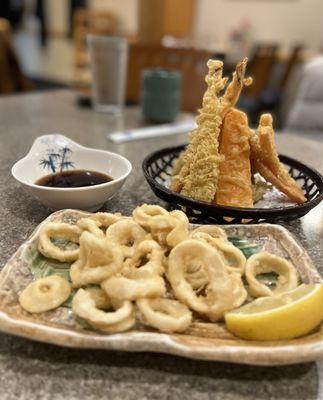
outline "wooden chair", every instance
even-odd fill
[[[274,44],[265,45],[259,44],[254,47],[253,55],[252,55],[248,70],[248,75],[253,76],[253,84],[244,91],[244,94],[254,97],[260,95],[267,85],[271,76],[271,74],[277,58],[278,45]]]
[[[116,35],[119,28],[119,22],[117,17],[113,13],[106,11],[92,11],[85,9],[79,9],[74,13],[73,27],[74,49],[74,74],[73,85],[77,90],[89,93],[90,82],[89,61],[87,50],[86,37],[88,34],[107,35]]]
[[[256,45],[252,54],[251,61],[248,68],[248,76],[253,77],[253,84],[250,86],[244,89],[243,93],[240,98],[237,106],[248,114],[250,122],[253,124],[257,123],[258,117],[262,109],[261,96],[267,87],[271,77],[277,58],[278,47],[276,44],[262,45]]]
[[[279,87],[279,88],[282,92],[286,86],[295,66],[301,61],[301,55],[303,50],[303,46],[301,45],[295,45],[292,50],[288,59],[285,66],[285,69],[282,76]]]
[[[0,89],[0,93],[5,94],[24,91],[31,88],[30,84],[23,74],[16,54],[14,49],[12,45],[12,39],[11,34],[10,23],[5,19],[0,19]]]
[[[303,46],[299,45],[295,45],[292,49],[289,54],[288,58],[284,62],[282,66],[282,71],[279,77],[278,77],[276,86],[267,89],[262,92],[260,96],[260,101],[261,105],[259,109],[274,112],[276,116],[276,126],[280,126],[282,122],[281,107],[283,98],[288,90],[288,85],[290,78],[298,64],[302,61],[301,58]]]
[[[208,59],[212,58],[212,54],[207,51],[183,48],[170,48],[159,45],[136,44],[132,44],[129,50],[128,73],[126,98],[128,102],[138,103],[140,94],[140,88],[141,74],[144,69],[153,68],[166,68],[179,70],[182,74],[182,110],[194,112],[201,106],[203,94],[206,88],[205,77],[207,70],[206,63]]]

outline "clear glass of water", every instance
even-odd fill
[[[97,111],[117,115],[121,113],[124,105],[125,99],[126,75],[127,71],[128,45],[127,39],[118,37],[91,35],[88,35],[87,39],[92,76],[92,98],[94,109]]]

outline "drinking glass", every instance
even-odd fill
[[[91,35],[87,35],[87,39],[92,75],[92,98],[94,109],[97,111],[113,114],[121,114],[125,98],[126,75],[128,52],[128,44],[126,39],[118,37]]]

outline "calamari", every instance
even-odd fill
[[[183,332],[188,328],[192,320],[192,314],[187,306],[175,300],[158,298],[159,299],[152,299],[145,298],[137,300],[136,304],[141,314],[143,322],[161,331],[170,333],[175,332]]]
[[[133,212],[133,217],[135,221],[143,227],[145,228],[149,228],[150,224],[151,218],[160,215],[168,215],[168,212],[163,208],[157,205],[153,205],[143,204],[143,205],[136,207]]]
[[[161,247],[156,241],[152,240],[143,240],[136,248],[133,257],[125,261],[125,265],[122,271],[123,274],[128,274],[133,270],[147,275],[147,273],[151,275],[161,275],[165,272],[164,261],[164,251]]]
[[[121,300],[127,300],[132,301],[137,300],[141,298],[152,297],[161,297],[165,295],[166,291],[165,283],[163,278],[157,275],[152,277],[149,273],[144,277],[140,274],[136,274],[135,272],[128,276],[114,276],[102,282],[101,285],[102,289],[106,292],[109,297],[114,299]]]
[[[101,283],[105,279],[106,279],[120,271],[122,269],[123,255],[122,251],[119,246],[109,242],[107,238],[99,238],[92,234],[84,230],[80,238],[80,251],[78,260],[73,263],[70,269],[70,276],[74,287],[80,287],[90,283],[97,284]]]
[[[227,239],[227,236],[224,230],[221,228],[217,226],[213,225],[202,225],[192,231],[191,231],[190,235],[194,235],[195,233],[200,232],[206,233],[215,238],[220,238]]]
[[[99,228],[99,224],[94,220],[90,218],[82,218],[77,221],[77,226],[81,229],[87,231],[100,238],[104,238],[105,236],[104,232]]]
[[[111,244],[115,244],[121,248],[125,258],[133,256],[136,246],[144,239],[147,234],[145,230],[136,222],[132,220],[128,219],[121,219],[109,227],[106,232],[106,237]]]
[[[226,239],[220,238],[215,238],[204,232],[194,231],[190,234],[193,239],[201,240],[207,243],[219,251],[225,264],[227,270],[231,273],[238,273],[242,276],[245,270],[246,259],[242,251],[239,249]]]
[[[149,221],[149,227],[151,231],[152,237],[157,240],[160,245],[165,246],[173,247],[182,241],[188,238],[189,232],[189,222],[187,216],[183,212],[178,210],[174,210],[166,215],[159,215],[152,217]]]
[[[79,252],[79,248],[73,249],[69,249],[67,248],[63,249],[59,247],[52,242],[52,239],[62,238],[71,242],[79,244],[79,239],[82,231],[79,227],[66,223],[50,222],[42,227],[39,235],[38,250],[46,257],[61,261],[62,262],[69,262],[74,261],[77,259]]]
[[[198,313],[205,315],[212,321],[216,321],[223,318],[223,313],[242,304],[243,296],[238,296],[234,289],[237,283],[236,278],[232,279],[227,271],[222,258],[218,251],[206,243],[194,239],[190,239],[182,242],[175,247],[171,252],[169,256],[169,263],[167,273],[167,277],[175,294],[176,298]],[[205,294],[197,295],[194,290],[185,277],[185,273],[190,267],[198,264],[202,265],[208,276],[208,281],[204,290]],[[244,291],[243,286],[239,290]],[[248,294],[245,291],[245,299]]]
[[[110,312],[104,311],[98,308],[95,301],[90,292],[80,288],[75,295],[72,302],[72,309],[75,314],[83,319],[92,326],[97,329],[107,332],[120,332],[128,330],[135,324],[134,307],[130,301],[125,301],[119,304],[117,308]]]
[[[294,266],[287,260],[272,254],[265,252],[261,252],[251,256],[247,261],[245,274],[249,287],[249,292],[253,297],[274,296],[295,289],[298,285],[298,275]],[[271,289],[257,278],[258,275],[273,272],[278,274],[277,282],[275,288]]]
[[[61,276],[57,275],[52,275],[50,276],[38,279],[30,283],[22,292],[19,297],[19,302],[23,309],[31,313],[40,313],[54,309],[60,306],[67,300],[71,293],[71,287],[67,280]]]
[[[101,238],[104,237],[106,229],[118,221],[122,219],[129,219],[123,216],[119,213],[111,214],[113,213],[98,212],[88,217],[82,218],[77,221],[77,226],[83,230],[88,231]]]
[[[98,227],[103,228],[107,228],[113,224],[121,219],[123,219],[128,218],[121,215],[123,214],[119,213],[113,213],[99,212],[94,214],[89,217],[91,219],[97,223]]]
[[[111,300],[107,295],[104,290],[98,287],[88,287],[84,290],[89,293],[92,299],[94,300],[96,307],[102,310],[108,310],[112,308],[112,304]]]

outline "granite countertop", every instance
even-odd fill
[[[323,399],[323,363],[311,363],[280,367],[257,367],[197,361],[160,354],[110,352],[67,349],[34,342],[0,333],[0,399],[133,399],[218,399]],[[105,209],[113,212],[120,211],[127,214],[137,205],[146,202],[163,204],[153,194],[142,176],[141,163],[144,155],[159,148],[187,142],[186,135],[171,136],[115,145],[107,140],[107,134],[112,131],[143,125],[138,108],[128,108],[123,117],[115,118],[76,107],[75,94],[69,91],[54,91],[35,94],[4,97],[0,99],[0,245],[1,252],[0,269],[11,255],[50,211],[24,192],[10,175],[10,169],[14,162],[26,154],[35,138],[42,134],[59,132],[84,145],[115,151],[125,156],[132,162],[134,170],[123,188],[114,199],[105,204]],[[321,204],[303,219],[284,224],[306,248],[322,274],[323,236],[323,208]],[[306,139],[298,135],[283,134],[277,136],[278,147],[281,153],[300,159],[323,172],[323,142],[319,135]]]

